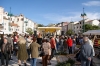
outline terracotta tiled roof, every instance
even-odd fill
[[[18,24],[13,23],[9,23],[10,26],[14,26],[19,27]]]

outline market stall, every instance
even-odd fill
[[[100,35],[100,30],[90,30],[84,33],[82,34],[85,35]]]
[[[41,33],[43,34],[48,33],[52,33],[56,34],[57,32],[57,31],[61,30],[61,27],[38,27],[37,30]]]

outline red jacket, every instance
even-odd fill
[[[53,38],[50,40],[51,48],[55,48],[56,43],[54,38]]]
[[[73,43],[73,40],[72,39],[68,39],[67,42],[68,47],[72,47]]]

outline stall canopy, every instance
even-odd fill
[[[84,33],[82,34],[87,35],[100,35],[100,30],[90,30]]]
[[[53,33],[51,32],[56,32],[57,30],[61,30],[61,27],[38,27],[37,29],[40,31],[48,32]]]

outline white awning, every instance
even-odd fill
[[[89,34],[94,35],[100,35],[100,30],[90,30],[82,34],[87,35],[91,35]]]

